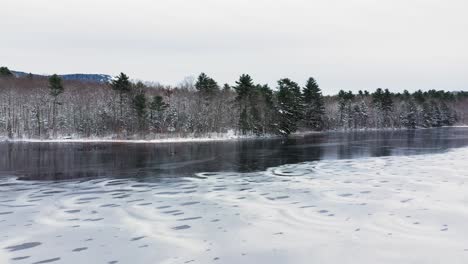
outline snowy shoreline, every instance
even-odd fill
[[[273,135],[255,136],[257,135],[236,135],[233,133],[214,133],[198,137],[194,135],[185,137],[165,137],[150,139],[123,139],[108,137],[110,138],[82,138],[64,137],[53,139],[37,139],[23,138],[9,139],[5,137],[0,137],[0,142],[15,142],[22,143],[20,142],[31,143],[120,143],[151,144],[174,143],[184,143],[211,142],[232,141],[249,140],[262,139],[266,139],[279,138],[279,136]]]
[[[169,136],[151,139],[122,139],[113,137],[101,138],[96,137],[85,138],[65,136],[53,139],[42,139],[18,138],[10,139],[6,137],[0,137],[0,142],[49,143],[128,143],[151,144],[174,143],[186,143],[209,142],[236,141],[264,139],[277,139],[283,137],[279,135],[265,135],[261,136],[253,135],[237,135],[232,131],[225,133],[210,133],[199,137],[195,135],[174,137]],[[303,137],[316,134],[337,133],[345,133],[391,131],[397,131],[408,130],[405,128],[369,128],[367,129],[337,130],[313,131],[302,131],[291,134],[287,137],[294,138]],[[468,125],[458,125],[456,126],[445,126],[440,128],[468,128]],[[418,128],[412,130],[429,129],[437,129],[435,128]]]

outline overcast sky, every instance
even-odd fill
[[[233,83],[241,73],[249,73],[257,83],[267,83],[275,87],[278,78],[289,77],[302,85],[309,76],[315,77],[326,94],[333,93],[341,89],[349,90],[389,88],[395,91],[422,89],[442,89],[455,90],[468,89],[468,1],[464,0],[79,0],[2,0],[0,4],[0,64],[16,70],[38,73],[104,73],[114,75],[122,71],[133,78],[173,85],[179,83],[184,77],[205,72],[220,83]]]

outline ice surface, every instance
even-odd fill
[[[192,178],[169,179],[156,182],[137,182],[133,180],[100,179],[84,181],[48,182],[24,182],[11,178],[0,179],[0,263],[256,263],[457,263],[468,263],[468,150],[464,148],[440,154],[325,161],[287,165],[255,173],[202,173]]]

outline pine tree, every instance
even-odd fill
[[[361,102],[359,108],[360,111],[359,116],[359,126],[363,128],[367,128],[368,124],[368,118],[369,116],[368,111],[368,107],[364,100],[362,101]]]
[[[273,121],[273,117],[275,110],[274,94],[272,89],[267,85],[265,84],[266,85],[261,85],[258,87],[259,93],[261,97],[264,104],[263,109],[264,107],[265,114],[265,118],[264,122],[267,123],[264,125],[265,129],[267,125],[271,125]]]
[[[299,85],[289,79],[285,78],[278,81],[278,94],[277,92],[278,108],[279,118],[278,131],[280,134],[287,135],[296,131],[298,126],[298,122],[302,119],[303,106],[302,97]]]
[[[401,118],[401,122],[404,127],[408,129],[415,129],[417,126],[417,110],[415,102],[411,99],[408,99],[405,103],[405,107],[404,112]]]
[[[252,92],[255,86],[252,79],[249,75],[245,74],[243,74],[243,76],[242,74],[237,82],[236,80],[236,86],[233,87],[237,94],[236,101],[241,102],[246,100]]]
[[[424,93],[420,90],[419,90],[415,92],[414,91],[413,96],[417,103],[421,104],[425,102],[426,99],[425,98]]]
[[[408,90],[404,90],[403,94],[402,95],[404,100],[409,100],[411,97],[411,95]]]
[[[115,79],[111,81],[111,86],[113,90],[117,91],[119,95],[119,99],[120,117],[122,120],[123,116],[123,102],[125,94],[128,94],[131,90],[131,83],[128,76],[124,73],[120,73],[120,75],[116,77],[115,78]]]
[[[12,77],[13,75],[13,73],[6,67],[0,67],[0,77]]]
[[[317,130],[322,130],[324,125],[323,119],[325,110],[324,106],[323,97],[320,89],[314,78],[310,77],[308,80],[303,90],[303,98],[304,102],[305,112],[304,118],[307,126],[310,128]]]
[[[426,100],[422,105],[422,109],[421,113],[422,119],[422,123],[423,127],[428,128],[432,127],[432,110],[430,105]]]
[[[250,112],[251,128],[252,132],[257,135],[261,135],[263,132],[262,122],[262,118],[258,107],[254,105],[252,105],[251,109],[250,107]]]
[[[393,108],[393,100],[392,96],[393,96],[389,91],[388,89],[382,90],[384,89],[378,88],[372,96],[373,97],[373,101],[375,106],[380,112],[379,116],[380,126],[385,127],[390,127],[391,125],[391,115]]]
[[[236,99],[237,104],[238,102],[240,115],[239,118],[239,129],[244,135],[253,130],[252,116],[248,114],[253,112],[249,109],[252,107],[252,98],[256,87],[253,82],[252,78],[248,74],[244,74],[240,76],[239,81],[236,81],[236,86],[233,87],[237,94]]]
[[[392,95],[389,91],[388,89],[385,89],[382,99],[381,106],[383,113],[384,117],[383,119],[384,123],[384,127],[389,127],[392,125],[391,122],[391,114],[393,110],[393,102]]]
[[[62,84],[62,80],[57,74],[53,74],[55,75],[50,76],[48,80],[49,80],[49,87],[50,95],[54,97],[58,97],[62,92],[63,94],[64,88]]]
[[[62,79],[56,74],[53,75],[48,78],[49,84],[49,90],[50,94],[53,98],[52,107],[53,107],[52,120],[52,126],[53,134],[55,137],[56,133],[56,122],[57,106],[58,104],[57,99],[59,95],[63,93],[64,89],[63,85],[62,84]]]
[[[442,126],[442,122],[441,113],[436,101],[432,100],[430,103],[430,108],[431,122],[431,126],[434,127],[440,127]]]
[[[373,102],[378,108],[382,108],[382,103],[384,95],[383,90],[384,89],[379,88],[377,88],[375,92],[372,95]]]
[[[204,73],[201,73],[199,76],[195,85],[195,88],[204,96],[211,96],[213,95],[220,90],[218,85],[216,81],[213,79],[209,77]]]
[[[133,95],[132,105],[135,111],[137,117],[138,123],[138,128],[140,131],[144,129],[145,125],[147,102],[146,101],[145,90],[144,92],[145,87],[143,83],[142,82],[138,82],[135,86],[134,90],[135,92],[134,97]]]
[[[441,121],[443,126],[450,126],[455,124],[457,120],[457,117],[455,112],[448,106],[446,102],[441,102],[440,105]]]
[[[247,109],[245,108],[243,109],[242,109],[240,114],[239,121],[239,126],[238,124],[239,129],[244,136],[251,128],[248,121],[249,117],[248,119]]]
[[[340,90],[338,94],[338,100],[340,117],[339,118],[341,126],[342,126],[346,129],[352,128],[353,118],[353,116],[352,103],[355,96],[354,95],[351,91],[346,92],[342,90]]]
[[[160,131],[161,131],[162,127],[164,112],[168,109],[169,105],[163,101],[163,97],[157,95],[155,96],[154,96],[152,101],[149,106],[150,110],[150,119],[154,126]]]

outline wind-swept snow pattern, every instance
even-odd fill
[[[325,161],[287,165],[255,173],[202,173],[189,178],[162,180],[158,182],[140,182],[128,179],[104,179],[84,181],[46,182],[19,181],[13,178],[2,178],[0,185],[0,263],[256,263],[457,263],[468,263],[468,149],[464,148],[440,154]]]

